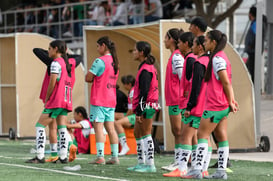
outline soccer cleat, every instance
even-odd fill
[[[202,178],[202,174],[201,170],[192,170],[185,175],[181,176],[181,178],[186,179],[202,179],[203,177]]]
[[[25,161],[25,163],[35,163],[33,164],[45,163],[45,158],[39,159],[37,156],[29,160]]]
[[[173,171],[172,172],[163,174],[164,177],[180,177],[184,175],[186,175],[187,171],[186,170],[180,171],[178,168]]]
[[[172,171],[176,170],[179,166],[180,165],[176,162],[175,162],[171,164],[170,165],[161,167],[161,169],[168,171]]]
[[[120,163],[118,157],[113,157],[109,159],[106,163],[106,164],[110,164],[114,165],[115,164],[119,164]]]
[[[153,165],[144,165],[143,167],[136,169],[133,171],[140,172],[148,172],[146,173],[150,172],[148,173],[156,172],[156,167]]]
[[[49,158],[44,161],[47,162],[52,162],[57,161],[59,157],[57,156],[50,156]]]
[[[227,178],[227,172],[226,174],[225,170],[217,170],[216,172],[208,176],[203,177],[206,179],[222,179],[227,180],[228,176]]]
[[[69,153],[69,162],[73,162],[76,158],[77,147],[73,144],[70,146]]]
[[[67,164],[68,162],[67,158],[62,159],[60,157],[55,161],[50,162],[52,163],[56,163],[54,164],[58,163]]]
[[[145,166],[144,164],[138,164],[135,166],[127,168],[128,171],[135,171],[137,169],[141,168]]]
[[[119,154],[117,155],[122,156],[123,156],[127,154],[129,152],[130,148],[126,145],[124,146],[123,146]]]
[[[209,176],[209,172],[207,171],[202,171],[202,175],[203,179],[205,176]]]
[[[102,157],[97,157],[96,159],[88,163],[91,164],[99,164],[104,165],[105,163],[105,159]]]
[[[233,173],[233,172],[230,168],[226,168],[226,172],[229,173]]]

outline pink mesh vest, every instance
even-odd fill
[[[205,110],[214,111],[220,111],[228,108],[229,106],[229,104],[227,98],[220,80],[217,80],[213,71],[213,67],[212,70],[211,77],[207,84],[207,90],[206,97]],[[231,74],[232,76],[231,69],[231,65],[226,55],[223,51],[221,51],[217,53],[216,54],[213,58],[217,56],[221,57],[225,60],[227,65],[226,70],[231,84]]]
[[[158,86],[157,71],[153,65],[151,65],[144,63],[138,71],[136,78],[136,81],[134,87],[133,106],[134,113],[141,99],[140,95],[139,82],[139,77],[143,69],[144,70],[145,70],[152,73],[153,75],[149,91],[147,96],[146,105],[144,106],[145,108],[147,104],[148,105],[153,108],[157,109],[158,103],[158,98],[159,94],[158,90]],[[156,106],[153,106],[154,105]]]
[[[174,55],[177,54],[181,54],[179,50],[175,50],[172,54],[168,61],[168,62],[166,70],[165,87],[165,94],[166,106],[171,106],[178,105],[179,103],[179,98],[178,100],[179,94],[179,82],[180,82],[179,78],[177,74],[173,74],[172,67],[172,60]]]
[[[204,104],[205,104],[207,83],[204,82],[204,78],[202,81],[202,82],[198,98],[197,99],[197,103],[195,107],[191,110],[191,115],[198,117],[201,117],[204,110]],[[208,63],[209,61],[209,57],[207,56],[202,56],[195,61],[197,61],[201,64],[205,66],[207,68]]]
[[[113,60],[111,55],[108,54],[101,57],[99,57],[105,64],[105,69],[102,75],[98,76],[95,76],[94,79],[91,89],[90,104],[96,106],[115,108],[116,104],[116,84],[118,77],[118,72],[115,76],[113,65]]]
[[[54,89],[50,97],[45,106],[46,109],[61,108],[67,109],[68,111],[72,111],[72,78],[68,76],[68,74],[66,70],[66,65],[64,59],[60,57],[60,58],[55,59],[54,61],[57,61],[61,66],[62,71],[61,74],[60,80],[56,82]]]
[[[179,101],[179,108],[181,109],[185,109],[187,107],[188,99],[189,101],[190,92],[192,85],[192,76],[190,80],[187,80],[186,77],[187,64],[188,58],[192,57],[192,58],[196,59],[196,55],[195,55],[192,53],[191,53],[184,57],[185,59],[183,67],[183,71],[182,76],[180,83]],[[193,67],[189,67],[192,69],[193,69]]]

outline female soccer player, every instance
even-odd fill
[[[90,141],[89,137],[91,130],[92,126],[89,120],[88,121],[88,116],[85,108],[81,106],[79,106],[74,109],[74,117],[75,123],[70,124],[72,123],[67,124],[67,129],[74,129],[74,131],[69,132],[73,141],[73,144],[77,146],[78,150],[78,153],[82,153],[86,154],[90,152]],[[72,158],[71,159],[75,158],[75,154],[68,158]]]
[[[118,137],[114,125],[114,117],[116,102],[116,83],[118,78],[119,70],[119,64],[114,43],[106,36],[97,39],[97,50],[101,57],[95,59],[85,78],[85,82],[92,83],[90,99],[90,120],[93,124],[95,130],[97,157],[94,161],[90,162],[92,164],[105,164],[104,153],[104,139],[103,126],[104,126],[108,134],[110,140],[111,148],[112,158],[105,163],[108,164],[119,164],[118,153]]]
[[[226,169],[227,161],[229,154],[229,147],[227,137],[227,117],[230,112],[236,113],[238,109],[238,104],[235,100],[232,86],[231,81],[231,66],[229,61],[223,50],[225,47],[227,40],[227,36],[218,30],[213,30],[208,32],[205,38],[205,42],[204,44],[206,51],[210,51],[210,58],[208,66],[205,75],[205,82],[207,82],[207,91],[204,110],[202,117],[200,126],[198,130],[198,136],[197,161],[193,171],[187,174],[184,178],[195,178],[202,179],[202,172],[204,161],[208,151],[208,141],[210,134],[214,131],[217,136],[217,140],[219,141],[218,156],[218,168],[215,173],[209,176],[205,176],[205,178],[220,179],[227,179]]]
[[[119,156],[121,156],[126,155],[129,151],[130,149],[128,145],[127,144],[126,135],[125,137],[125,132],[124,128],[133,128],[135,124],[135,115],[133,112],[132,107],[132,103],[134,91],[135,78],[131,75],[126,75],[128,76],[123,76],[121,80],[126,90],[129,91],[128,100],[128,110],[125,117],[115,121],[115,128],[117,132],[119,138],[119,142],[121,146],[121,150],[119,154]]]
[[[156,68],[154,67],[155,59],[151,54],[151,45],[144,41],[140,41],[136,43],[133,53],[134,59],[140,62],[134,88],[133,105],[133,110],[136,115],[136,121],[134,129],[135,136],[137,141],[138,164],[135,166],[127,169],[139,172],[156,172],[156,168],[154,164],[154,147],[153,140],[151,135],[152,123],[152,119],[155,112],[158,107],[158,80]],[[143,151],[145,154],[145,158],[144,160]]]
[[[45,127],[51,123],[56,118],[58,125],[58,130],[61,141],[60,144],[60,156],[58,160],[62,163],[67,163],[67,157],[68,139],[67,141],[68,134],[66,126],[67,114],[68,112],[72,111],[72,78],[75,77],[71,75],[71,65],[69,64],[66,52],[66,46],[65,42],[59,40],[55,40],[50,43],[48,53],[50,57],[54,59],[50,67],[50,79],[48,85],[47,92],[44,100],[45,108],[42,113],[36,125],[36,138],[37,156],[25,162],[30,163],[45,163],[44,153],[46,137],[45,132]]]
[[[34,47],[33,52],[47,67],[44,78],[40,94],[40,98],[43,102],[44,104],[50,77],[50,66],[52,62],[54,59],[50,57],[49,58],[48,51],[40,48],[35,48]],[[49,162],[54,162],[58,160],[57,131],[57,124],[55,118],[49,125],[49,134],[50,148],[51,156],[47,159],[44,161]],[[72,86],[72,90],[75,80],[75,69],[82,61],[82,56],[75,54],[68,54],[67,52],[68,61],[71,66]],[[69,155],[75,155],[77,150],[73,144],[69,147]],[[72,158],[68,160],[72,161]],[[72,148],[74,149],[70,149],[70,148]]]
[[[180,140],[182,127],[181,118],[181,114],[182,110],[179,107],[179,83],[181,79],[182,75],[184,59],[179,50],[177,45],[180,34],[184,31],[176,28],[173,28],[168,30],[165,36],[164,42],[165,44],[165,48],[171,50],[171,55],[168,61],[166,69],[165,88],[165,94],[166,106],[168,106],[168,109],[171,126],[172,132],[175,138],[174,158],[174,162],[167,166],[161,168],[168,171],[172,171],[178,168],[178,158],[181,153],[179,147]]]

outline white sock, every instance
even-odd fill
[[[152,135],[145,135],[147,136],[143,139],[144,143],[144,147],[146,152],[146,160],[145,158],[146,165],[154,165],[154,147],[153,140],[151,136]]]
[[[43,159],[44,157],[45,147],[46,139],[45,128],[43,127],[36,127],[36,143],[37,155],[38,159]]]
[[[127,141],[125,136],[121,136],[123,137],[119,137],[119,141],[122,147],[127,146],[128,148],[127,143]]]
[[[210,163],[212,152],[212,147],[208,147],[208,151],[206,156],[205,159],[202,171],[207,171]]]
[[[197,153],[196,155],[197,151],[196,152],[197,148],[197,145],[193,145],[192,147],[191,162],[191,168],[195,168],[193,167],[196,165],[197,157]]]
[[[60,159],[62,159],[62,160],[66,158],[67,158],[68,148],[68,135],[69,137],[67,130],[67,128],[65,127],[61,127],[63,128],[58,128],[58,130],[60,138],[59,143],[60,141],[60,150],[59,155],[60,153]]]
[[[187,170],[187,166],[189,158],[191,154],[191,152],[192,146],[190,145],[182,145],[181,158],[179,164],[179,169],[180,171],[184,171]]]
[[[144,147],[144,142],[142,138],[138,138],[140,139],[136,139],[137,147],[137,154],[138,164],[145,164],[145,160]]]
[[[203,168],[205,157],[207,155],[208,149],[208,141],[205,139],[199,139],[198,142],[197,153],[197,157],[195,158],[197,158],[195,167],[194,168],[194,169],[199,170],[201,171]]]
[[[174,151],[174,162],[177,163],[179,162],[179,158],[181,154],[181,150],[182,152],[181,148],[175,148]]]
[[[229,155],[229,148],[228,141],[223,141],[225,142],[219,142],[218,155],[218,170],[223,170],[225,171],[227,166],[227,162]]]

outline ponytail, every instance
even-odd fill
[[[51,47],[56,48],[56,47],[58,48],[58,52],[62,54],[61,55],[64,60],[66,65],[66,69],[69,76],[70,78],[71,76],[71,65],[69,63],[68,58],[66,53],[67,47],[65,42],[60,40],[55,40],[51,42],[50,45]]]
[[[62,53],[62,58],[63,58],[66,64],[66,67],[69,77],[71,77],[71,64],[69,64],[68,57],[66,53],[66,51],[63,55]]]
[[[153,55],[149,54],[148,54],[145,60],[146,63],[152,65],[154,64],[156,59],[155,58]]]
[[[116,50],[114,42],[111,41],[108,36],[104,36],[102,37],[96,42],[100,45],[105,44],[106,46],[109,50],[113,59],[113,66],[115,74],[115,76],[118,72],[119,68],[119,62],[117,56]]]
[[[225,48],[227,41],[227,36],[225,34],[218,30],[212,30],[207,33],[208,38],[212,41],[215,40],[216,42],[216,46],[214,50],[210,53],[209,57],[209,61],[207,69],[205,73],[205,77],[204,78],[205,82],[208,82],[210,80],[212,72],[212,62],[213,58],[218,52],[223,50]]]
[[[199,47],[201,45],[204,52],[205,50],[204,44],[205,38],[202,34],[201,36],[196,37],[196,43]]]

